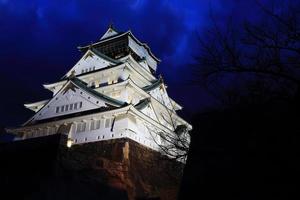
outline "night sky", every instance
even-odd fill
[[[108,1],[58,0],[31,0],[17,1],[0,0],[0,81],[1,96],[0,109],[1,116],[0,123],[1,127],[17,126],[29,118],[34,113],[22,107],[24,103],[33,102],[50,98],[52,93],[42,88],[42,84],[56,82],[81,58],[81,53],[77,50],[77,46],[89,44],[98,40],[106,30],[109,24],[113,22],[115,29],[121,31],[131,30],[140,41],[145,42],[151,47],[153,53],[162,60],[157,74],[162,74],[167,84],[170,95],[185,108],[185,114],[195,113],[213,105],[213,101],[200,86],[192,85],[193,71],[190,66],[199,49],[197,39],[212,24],[210,13],[213,12],[216,19],[221,23],[224,18],[230,15],[237,16],[240,20],[244,17],[255,17],[255,10],[252,1],[236,0],[193,0],[189,1],[169,0],[156,1],[138,0],[125,1],[117,0]]]

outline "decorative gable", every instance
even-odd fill
[[[77,75],[104,68],[116,64],[111,61],[98,55],[91,50],[88,50],[83,56],[75,65],[65,76],[66,77],[70,76],[73,71],[75,72],[75,75]]]
[[[100,40],[103,40],[104,39],[118,34],[119,33],[115,31],[112,27],[113,26],[110,26],[103,36],[102,36]]]
[[[40,120],[60,116],[90,110],[103,107],[108,107],[105,101],[99,98],[98,98],[81,88],[76,85],[71,81],[69,81],[43,108],[36,113],[30,121]]]

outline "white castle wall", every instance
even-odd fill
[[[75,128],[72,130],[71,137],[74,143],[75,144],[79,144],[91,142],[101,141],[115,139],[125,138],[129,138],[143,145],[158,151],[158,146],[151,136],[148,131],[140,121],[136,121],[133,117],[126,117],[117,119],[116,120],[112,131],[111,127],[111,123],[109,127],[105,127],[105,120],[110,118],[105,119],[101,119],[101,124],[100,129],[94,130],[87,129],[87,130],[83,132],[77,133]],[[92,121],[86,121],[88,128],[91,122]],[[112,121],[114,118],[109,119]]]
[[[76,76],[77,75],[88,72],[103,68],[111,65],[112,63],[94,54],[92,51],[88,50],[84,55],[75,65],[66,75],[67,76],[68,76],[73,72],[71,71],[75,71]]]

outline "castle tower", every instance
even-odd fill
[[[191,125],[177,115],[176,111],[183,108],[172,99],[168,95],[166,86],[163,81],[162,77],[156,78],[155,74],[159,60],[151,51],[147,44],[140,42],[130,31],[124,32],[117,32],[111,25],[98,42],[78,48],[83,54],[80,60],[56,83],[42,85],[53,93],[53,98],[24,105],[36,114],[20,127],[9,131],[18,134],[17,140],[21,140],[59,133],[66,134],[68,138],[67,145],[69,146],[92,142],[128,138],[146,147],[159,151],[161,145],[167,145],[168,141],[164,141],[162,134],[169,135],[175,134],[175,128],[183,124],[191,131]]]
[[[111,185],[127,191],[130,200],[140,196],[155,196],[157,191],[165,191],[159,193],[160,199],[174,199],[168,193],[168,184],[162,181],[162,177],[171,185],[178,186],[178,180],[176,183],[167,177],[166,171],[157,167],[157,155],[177,158],[181,150],[172,145],[174,138],[180,138],[189,145],[188,131],[192,129],[191,125],[177,115],[176,111],[183,108],[169,97],[166,86],[162,77],[156,77],[156,69],[160,61],[151,51],[147,44],[140,42],[130,31],[124,32],[118,32],[111,25],[98,42],[77,48],[84,54],[79,61],[57,82],[43,85],[45,89],[50,90],[53,94],[52,98],[24,105],[36,113],[20,127],[7,130],[16,135],[16,140],[25,140],[59,134],[65,137],[61,142],[62,163],[66,163],[73,159],[72,163],[76,163],[79,156],[81,161],[73,170],[77,169],[84,162],[93,164],[87,164],[93,171],[102,170],[101,174],[107,174],[105,179]],[[112,170],[113,165],[121,171]],[[137,174],[142,168],[143,174]],[[159,172],[161,177],[155,177]],[[76,151],[82,152],[76,155]],[[85,152],[84,158],[81,153]]]

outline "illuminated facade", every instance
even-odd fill
[[[55,134],[66,134],[68,138],[67,147],[79,144],[113,139],[128,138],[152,149],[159,151],[159,147],[168,143],[162,139],[161,134],[171,135],[175,134],[175,128],[183,124],[189,131],[193,128],[175,112],[183,108],[169,97],[162,77],[156,78],[155,73],[160,60],[154,56],[150,49],[145,43],[141,43],[130,31],[124,32],[117,32],[111,25],[98,42],[78,48],[84,54],[81,58],[58,82],[44,85],[44,88],[54,93],[51,99],[25,104],[25,107],[35,112],[34,116],[18,128],[8,130],[18,135],[17,140],[39,137]]]

